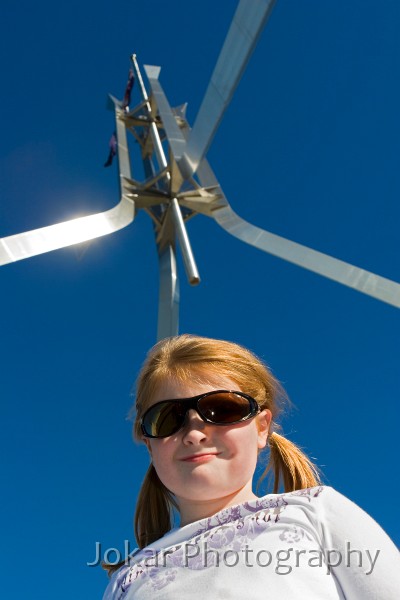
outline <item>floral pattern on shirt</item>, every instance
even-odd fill
[[[267,529],[278,523],[288,504],[287,496],[303,496],[310,502],[324,490],[323,486],[319,486],[284,494],[269,496],[225,509],[213,516],[199,521],[199,528],[190,536],[190,540],[156,552],[150,548],[143,549],[135,559],[135,563],[129,566],[127,571],[122,575],[116,600],[121,600],[130,586],[139,578],[145,578],[154,591],[160,590],[175,580],[180,568],[187,568],[194,570],[201,570],[215,566],[218,559],[218,551],[239,551]],[[311,539],[305,530],[298,526],[290,526],[283,528],[279,538],[289,544],[297,543],[306,538]],[[201,552],[190,554],[188,546],[195,548],[206,542],[207,551],[207,562]]]

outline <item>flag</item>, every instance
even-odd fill
[[[129,70],[128,80],[126,86],[124,97],[122,103],[122,108],[124,109],[128,107],[130,103],[131,99],[131,91],[133,87],[135,78],[134,79],[134,74],[132,69]]]
[[[116,154],[117,150],[117,141],[115,132],[114,132],[111,137],[109,143],[109,154],[107,160],[104,164],[104,167],[108,167],[112,165],[113,159]]]

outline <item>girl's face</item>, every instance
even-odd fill
[[[252,480],[257,461],[258,450],[265,448],[271,416],[270,410],[264,410],[254,418],[239,424],[226,426],[216,426],[204,422],[195,410],[190,410],[187,415],[184,427],[174,434],[166,438],[144,440],[150,452],[153,464],[161,481],[175,495],[181,514],[182,524],[212,514],[225,507],[255,498],[252,490]],[[218,377],[214,383],[179,382],[173,379],[167,379],[152,399],[150,406],[166,399],[189,398],[211,390],[222,389],[241,391],[236,383],[228,378]]]

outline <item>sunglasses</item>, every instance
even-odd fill
[[[219,390],[209,392],[190,398],[161,401],[152,406],[146,411],[141,419],[141,428],[144,437],[153,438],[162,438],[170,436],[180,430],[184,425],[187,413],[191,409],[195,410],[204,422],[214,425],[225,426],[236,424],[252,418],[261,412],[257,402],[250,396],[242,392],[234,391]]]

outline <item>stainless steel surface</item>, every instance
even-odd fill
[[[188,279],[191,285],[196,285],[200,283],[200,278],[193,254],[190,243],[184,223],[180,207],[176,198],[171,199],[171,208],[176,234],[177,234]]]
[[[83,242],[112,233],[127,226],[133,221],[135,214],[135,205],[134,198],[130,191],[129,181],[131,176],[125,126],[120,119],[121,112],[116,103],[115,105],[118,156],[120,175],[120,190],[121,200],[116,206],[106,211],[83,217],[13,235],[0,239],[0,265],[6,264]]]
[[[175,249],[172,244],[168,244],[164,249],[158,249],[160,274],[159,289],[158,323],[157,338],[159,340],[178,334],[179,324],[179,283],[176,265]]]
[[[160,118],[167,135],[168,141],[176,161],[179,161],[186,146],[186,141],[183,136],[160,83],[158,78],[161,68],[157,66],[144,65],[144,69],[148,78],[154,99],[157,106]]]
[[[175,116],[172,111],[158,78],[161,69],[157,66],[153,66],[145,65],[144,68],[149,81],[155,103],[156,103],[161,121],[167,137],[174,161],[173,167],[171,171],[171,194],[177,194],[183,182],[182,176],[177,166],[178,161],[181,159],[186,146],[186,141],[177,123]]]
[[[83,242],[112,233],[129,225],[134,220],[134,202],[126,198],[122,198],[118,205],[107,211],[75,219],[49,226],[10,236],[0,239],[0,265],[2,265],[34,256],[47,252]]]
[[[227,207],[214,211],[213,217],[221,227],[239,239],[264,251],[321,275],[394,306],[400,308],[400,284],[320,252],[261,229],[247,222],[238,216],[228,205]]]
[[[121,196],[127,192],[127,184],[129,184],[132,178],[128,145],[125,122],[123,121],[124,111],[119,108],[118,102],[114,104],[116,126],[117,146],[117,158],[119,169],[119,174],[120,192]]]
[[[227,201],[207,160],[203,158],[196,171],[202,188],[179,194],[179,203],[197,212],[214,218],[220,226],[239,239],[262,250],[366,294],[400,308],[400,284],[335,258],[259,228],[245,221],[234,212]],[[184,141],[190,135],[188,125],[182,128],[181,136]],[[165,113],[170,106],[165,104]]]
[[[209,213],[205,210],[201,211],[215,219],[218,224],[229,233],[242,241],[259,249],[361,292],[394,306],[400,308],[400,284],[360,268],[267,231],[249,223],[237,215],[230,206],[220,187],[219,195],[221,206]],[[218,184],[215,176],[207,160],[204,158],[198,170],[198,176],[203,186],[216,188]]]
[[[172,154],[176,165],[182,154],[186,145],[186,141],[178,125],[175,117],[158,79],[160,71],[160,67],[146,65],[144,68],[149,81],[155,103],[157,107],[160,119],[163,125]],[[178,237],[187,276],[191,285],[197,285],[200,281],[199,275],[184,222],[177,198],[173,197],[170,204],[176,233]],[[173,177],[171,183],[171,194],[179,190],[182,181],[178,171],[177,177]],[[176,181],[178,176],[178,184]]]
[[[156,154],[160,169],[164,169],[167,167],[167,163],[158,132],[156,124],[152,118],[150,125],[150,132],[151,136],[155,149]],[[149,116],[152,117],[152,109],[144,83],[141,74],[137,60],[136,54],[132,54],[131,58],[135,71],[136,75],[141,91],[142,96],[146,104],[147,111]],[[167,176],[169,179],[169,175],[167,172]]]
[[[179,163],[184,177],[187,178],[196,171],[202,159],[206,154],[225,111],[241,78],[261,32],[274,6],[275,0],[241,0],[235,13],[234,17],[218,59],[208,87],[194,124],[184,156]]]
[[[162,203],[160,216],[161,220],[155,231],[159,262],[159,299],[157,337],[158,340],[171,336],[177,335],[179,323],[179,281],[177,272],[175,250],[175,224],[170,217],[169,198],[165,196],[165,203]],[[136,55],[132,55],[132,60],[141,91],[147,113],[150,120],[149,130],[160,172],[156,172],[151,157],[146,159],[149,176],[148,183],[163,190],[169,189],[171,180],[170,169],[163,148],[155,119],[156,115],[155,98],[149,99],[141,74],[137,60]],[[156,81],[160,71],[160,67],[152,67],[151,74]]]

